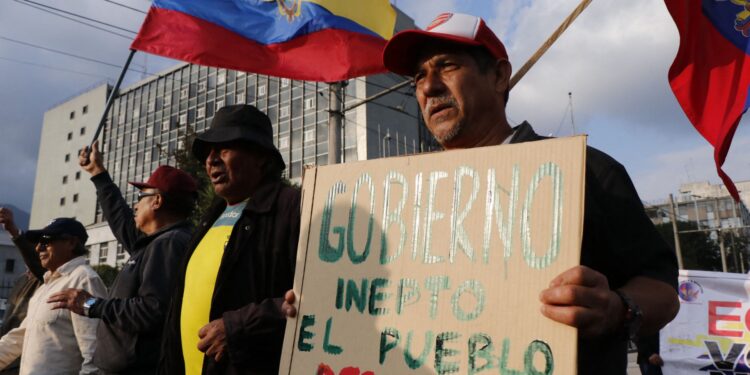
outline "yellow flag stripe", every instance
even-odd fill
[[[393,35],[396,18],[396,13],[388,0],[307,0],[307,2],[319,5],[338,16],[347,18],[365,27],[384,38],[389,40]]]

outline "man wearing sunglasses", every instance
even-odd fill
[[[28,264],[39,264],[47,270],[43,277],[43,284],[37,288],[29,302],[27,315],[19,327],[10,331],[0,339],[0,368],[4,368],[22,354],[19,374],[26,374],[97,374],[97,369],[91,360],[96,344],[96,330],[99,320],[73,314],[65,310],[55,309],[48,304],[49,297],[63,290],[71,288],[84,290],[89,294],[95,296],[106,296],[106,287],[94,270],[86,264],[85,255],[87,251],[84,245],[88,237],[85,229],[81,223],[71,218],[59,218],[54,220],[45,229],[28,231],[19,235],[16,244],[26,244],[19,248]],[[36,243],[36,253],[39,259],[32,259],[33,250],[29,244]]]
[[[101,319],[97,334],[98,345],[94,355],[94,362],[103,374],[150,374],[154,372],[158,360],[163,324],[179,264],[185,252],[191,229],[188,218],[194,208],[197,186],[193,178],[181,170],[168,166],[160,166],[152,173],[147,182],[128,182],[139,190],[136,202],[132,210],[102,164],[104,159],[98,148],[98,143],[94,143],[89,156],[83,149],[79,154],[79,163],[84,170],[91,174],[103,215],[117,239],[130,256],[115,280],[107,298],[97,298],[80,289],[69,289],[53,295],[50,300],[56,307],[68,309],[77,314]]]

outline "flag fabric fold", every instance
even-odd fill
[[[381,57],[382,50],[394,31],[396,14],[388,0],[359,0],[355,2],[340,0],[155,0],[131,48],[192,63],[258,73],[294,79],[331,82],[360,76],[385,72]]]
[[[722,169],[739,121],[750,103],[750,38],[750,0],[665,0],[666,5],[677,26],[680,37],[680,47],[668,75],[671,88],[679,103],[690,121],[696,129],[714,148],[714,157],[718,173],[727,189],[735,200],[739,200],[739,194],[732,180]]]

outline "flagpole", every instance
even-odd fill
[[[546,52],[557,40],[563,33],[587,7],[591,2],[593,0],[582,0],[581,2],[573,11],[543,44],[536,52],[512,77],[510,83],[510,89],[512,89],[520,80]]]
[[[92,145],[98,138],[106,121],[108,113],[113,103],[115,97],[136,51],[135,49],[130,49],[129,55],[115,84],[108,98],[98,126],[91,142]]]

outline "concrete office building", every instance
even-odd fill
[[[156,167],[163,164],[175,165],[174,153],[187,148],[186,134],[203,132],[209,125],[216,110],[226,105],[245,103],[254,105],[269,115],[273,125],[274,139],[287,165],[285,176],[294,182],[300,182],[304,165],[326,165],[328,156],[329,84],[308,82],[188,64],[182,64],[120,90],[108,115],[108,122],[100,138],[105,156],[105,165],[129,202],[135,202],[137,192],[126,182],[145,180]],[[75,216],[89,228],[90,263],[118,265],[126,260],[126,255],[109,230],[96,203],[95,191],[86,173],[81,171],[77,163],[76,151],[90,142],[105,104],[110,87],[104,83],[50,110],[45,114],[32,210],[32,224],[39,226],[57,216]],[[347,80],[343,91],[344,115],[341,144],[342,162],[346,162],[417,153],[436,149],[437,145],[422,123],[412,87],[408,86],[348,111],[345,109],[406,79],[398,75],[384,74]],[[397,30],[412,27],[414,23],[399,11]]]

